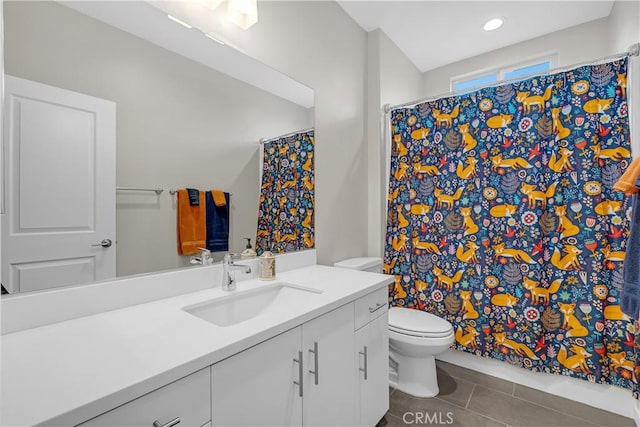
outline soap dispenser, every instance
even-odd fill
[[[243,238],[247,240],[247,243],[246,248],[241,254],[241,258],[251,258],[256,257],[256,253],[251,244],[251,238]]]

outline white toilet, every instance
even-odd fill
[[[417,397],[435,397],[439,392],[436,373],[435,356],[446,351],[454,341],[454,333],[452,325],[447,321],[435,315],[419,310],[395,307],[389,309],[389,320],[390,384],[399,390]],[[337,267],[382,273],[382,262],[380,258],[369,258],[349,259],[333,264]]]

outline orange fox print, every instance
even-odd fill
[[[407,164],[403,162],[399,162],[396,170],[394,173],[394,177],[399,181],[403,180],[403,179],[408,177],[408,176],[407,172],[409,167],[408,164]]]
[[[520,191],[527,196],[528,202],[528,207],[531,209],[536,206],[536,202],[541,201],[541,207],[545,210],[547,203],[547,199],[552,198],[555,194],[557,184],[553,183],[544,191],[536,190],[537,186],[530,184],[522,183]]]
[[[520,299],[510,294],[506,293],[507,294],[497,294],[492,296],[491,300],[491,304],[498,306],[507,307],[514,307]]]
[[[516,249],[511,249],[505,248],[505,243],[500,243],[492,246],[496,258],[501,257],[507,258],[511,258],[518,262],[524,262],[530,264],[534,264],[536,263],[525,251]]]
[[[594,209],[597,214],[602,215],[615,215],[621,210],[622,206],[622,201],[605,200],[596,205]]]
[[[617,83],[621,90],[622,97],[625,98],[626,96],[627,78],[626,73],[616,73],[617,77]]]
[[[411,206],[410,212],[415,215],[424,215],[430,212],[432,208],[432,205],[422,204],[415,204]]]
[[[395,297],[399,299],[403,299],[407,297],[407,294],[403,287],[401,281],[401,277],[403,276],[396,275],[394,278],[394,289]]]
[[[408,154],[408,150],[404,144],[402,143],[402,139],[401,135],[395,135],[394,137],[394,141],[396,145],[396,148],[398,156],[403,157],[401,156],[405,156]]]
[[[572,356],[568,356],[568,352],[565,346],[561,344],[560,349],[558,352],[557,361],[568,369],[575,372],[581,371],[585,373],[592,373],[587,364],[587,360],[592,354],[588,352],[582,347],[574,344],[571,349],[575,354]]]
[[[456,105],[450,114],[442,113],[441,111],[436,109],[432,109],[432,113],[434,118],[436,122],[436,127],[439,128],[443,125],[448,128],[452,128],[452,122],[454,118],[458,117],[459,111],[459,107],[460,106]]]
[[[523,105],[523,110],[525,114],[529,114],[532,106],[536,106],[539,112],[540,111],[544,110],[545,102],[550,99],[552,86],[547,87],[547,88],[542,96],[536,95],[530,96],[530,92],[517,92],[516,100]]]
[[[623,369],[628,371],[634,374],[635,367],[635,363],[631,360],[626,359],[626,352],[625,351],[617,353],[608,353],[608,357],[610,361],[610,366],[612,369],[619,370]]]
[[[609,109],[614,99],[612,98],[608,99],[604,99],[596,98],[585,103],[583,107],[585,112],[594,114],[597,113],[602,113]]]
[[[600,142],[589,147],[594,153],[594,156],[601,159],[611,159],[615,161],[619,161],[624,158],[630,158],[631,154],[629,150],[625,148],[620,146],[613,148],[606,149],[602,149]]]
[[[548,288],[540,287],[538,282],[535,281],[526,277],[523,280],[523,287],[530,291],[531,304],[538,304],[541,300],[543,304],[548,305],[550,301],[550,295],[555,294],[559,289],[562,283],[562,279],[558,279],[554,280]]]
[[[475,234],[479,231],[479,227],[475,224],[471,216],[471,207],[460,207],[460,215],[462,216],[463,220],[464,235],[471,235]]]
[[[558,151],[559,156],[557,156],[555,152],[552,154],[550,159],[548,163],[548,167],[555,172],[561,173],[568,171],[572,171],[574,168],[571,162],[570,156],[573,155],[573,151],[569,150],[564,147],[560,147]]]
[[[558,225],[556,231],[561,233],[560,236],[561,238],[565,238],[577,235],[580,231],[580,228],[572,223],[567,216],[566,209],[567,211],[567,205],[559,205],[554,207],[554,211],[559,220]]]
[[[411,138],[414,140],[420,140],[424,139],[428,136],[430,132],[430,128],[420,128],[411,132]]]
[[[461,262],[468,263],[478,263],[477,254],[478,249],[480,248],[476,243],[472,241],[468,241],[466,245],[469,250],[464,251],[462,244],[458,244],[456,252],[456,256]]]
[[[478,345],[476,341],[476,337],[480,336],[480,332],[476,330],[473,326],[468,325],[464,328],[468,333],[464,334],[462,329],[459,325],[455,334],[455,339],[460,345],[465,347],[477,349]]]
[[[557,139],[561,140],[566,138],[571,134],[571,130],[565,127],[564,126],[560,117],[561,108],[560,107],[551,109],[552,113],[553,126],[553,130],[556,135]]]
[[[435,188],[434,193],[436,200],[436,208],[441,208],[445,206],[450,210],[452,210],[454,205],[454,201],[459,200],[462,194],[463,190],[462,188],[457,189],[453,195],[448,195],[443,193],[441,189]]]
[[[462,124],[457,127],[462,135],[462,139],[463,151],[465,153],[474,149],[477,145],[477,140],[473,137],[469,131],[469,125],[468,123]]]
[[[606,261],[613,261],[620,262],[624,261],[626,252],[624,251],[612,251],[610,245],[606,245],[604,249],[601,249],[602,254],[603,252],[605,262]]]
[[[463,273],[462,271],[457,271],[453,277],[449,277],[443,274],[443,270],[436,266],[434,266],[433,271],[436,276],[438,280],[437,285],[439,287],[446,287],[447,290],[451,292],[453,288],[454,284],[458,283],[461,280]]]
[[[500,114],[487,119],[486,123],[489,128],[501,128],[506,127],[512,122],[513,116],[514,115],[510,115]]]
[[[440,250],[439,250],[438,246],[433,243],[429,242],[422,242],[418,236],[412,238],[412,242],[413,248],[420,249],[424,250],[430,253],[435,253],[439,255],[441,254]]]
[[[407,248],[406,243],[407,245],[408,237],[404,234],[400,234],[398,235],[393,237],[392,242],[392,246],[395,251],[400,252],[406,252]]]
[[[563,322],[562,327],[567,330],[566,337],[583,337],[588,335],[588,331],[586,327],[582,325],[578,318],[574,315],[575,309],[575,303],[566,304],[564,303],[558,303],[559,310],[563,315]]]
[[[462,307],[463,319],[476,319],[479,317],[479,313],[477,311],[474,307],[471,301],[471,291],[467,291],[461,290],[460,293],[460,297],[462,300]]]
[[[477,177],[477,166],[478,160],[472,157],[467,157],[466,163],[467,167],[463,166],[462,162],[458,162],[456,169],[456,174],[459,178],[464,179],[469,179],[473,177]]]
[[[563,257],[558,249],[559,248],[555,248],[553,253],[551,257],[551,263],[557,268],[564,271],[577,270],[582,270],[583,268],[579,260],[578,255],[583,252],[575,246],[571,245],[565,245],[562,251],[567,254]]]
[[[603,315],[605,320],[609,320],[613,321],[618,320],[629,321],[630,317],[623,312],[622,311],[620,305],[608,305],[604,308]]]
[[[491,216],[497,218],[508,217],[512,217],[517,210],[518,206],[516,205],[504,204],[500,204],[502,205],[497,205],[491,208],[489,212]]]
[[[520,168],[532,168],[533,166],[527,162],[524,158],[518,157],[511,159],[504,159],[501,153],[497,155],[491,157],[492,167],[493,171],[499,168],[507,169],[505,168],[511,168],[516,170]]]
[[[504,347],[513,350],[517,354],[521,356],[525,355],[529,358],[533,360],[537,360],[539,359],[535,354],[526,344],[522,343],[512,340],[506,338],[506,332],[500,333],[494,333],[493,335],[495,339],[496,345]]]
[[[426,174],[431,176],[436,175],[440,175],[440,171],[439,171],[437,166],[433,165],[423,165],[419,162],[415,163],[413,163],[413,170],[414,174]]]

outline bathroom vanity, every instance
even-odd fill
[[[274,283],[252,279],[239,282],[235,292],[223,292],[215,282],[208,289],[2,335],[1,425],[171,426],[244,425],[375,425],[388,409],[388,286],[393,280],[385,275],[313,265],[278,274]]]

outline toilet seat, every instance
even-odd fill
[[[453,334],[453,329],[451,324],[445,320],[432,314],[419,310],[396,307],[389,308],[389,330],[401,334],[415,337],[434,338],[446,337]]]

